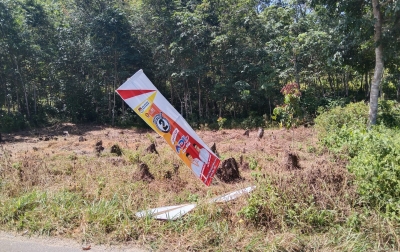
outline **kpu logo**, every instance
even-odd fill
[[[138,109],[139,112],[142,113],[144,112],[146,108],[150,105],[150,102],[146,100],[143,104],[144,105],[141,105]]]
[[[162,112],[158,113],[160,114],[155,115],[153,119],[153,123],[157,126],[158,129],[164,133],[168,133],[170,130],[171,129],[170,124],[167,119],[162,116]]]

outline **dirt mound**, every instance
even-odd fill
[[[219,154],[216,148],[216,143],[213,143],[213,144],[210,149],[211,149],[212,152],[219,157]]]
[[[261,139],[264,135],[264,129],[263,128],[259,128],[257,135],[258,139]]]
[[[228,183],[232,183],[237,182],[243,180],[243,179],[240,175],[238,165],[235,159],[234,158],[230,158],[222,162],[222,166],[217,170],[216,175],[222,182]]]
[[[95,149],[95,150],[97,153],[97,155],[101,155],[100,154],[104,149],[103,144],[101,139],[100,141],[96,142]]]
[[[154,153],[159,154],[156,149],[156,147],[154,143],[151,144],[151,145],[146,148],[146,152],[150,153]]]
[[[249,164],[248,162],[244,162],[243,160],[243,156],[241,154],[239,163],[242,170],[249,170],[250,168],[249,169]]]
[[[139,171],[138,171],[133,175],[133,179],[136,181],[140,181],[139,180],[143,181],[150,182],[154,180],[154,176],[150,173],[149,168],[145,163],[141,163],[137,166],[139,166]]]
[[[109,152],[114,153],[118,156],[121,156],[122,155],[122,151],[120,147],[118,146],[120,145],[115,144],[111,147],[111,151]]]
[[[288,170],[302,169],[301,168],[299,164],[299,158],[297,154],[293,152],[291,152],[287,150],[285,150],[284,156],[282,162],[284,167]]]

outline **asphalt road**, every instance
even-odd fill
[[[0,232],[0,252],[80,252],[84,251],[97,252],[144,252],[149,250],[140,249],[140,248],[129,246],[110,246],[98,245],[84,246],[75,241],[55,238],[28,237],[28,236],[15,235],[10,233]]]

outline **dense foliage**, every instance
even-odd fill
[[[147,0],[137,1],[107,0],[91,1],[65,0],[59,1],[37,0],[0,0],[0,101],[1,131],[9,131],[31,126],[38,126],[57,121],[90,122],[129,125],[140,122],[115,93],[115,89],[137,70],[142,69],[184,117],[194,123],[217,123],[217,118],[228,118],[225,127],[233,126],[246,127],[264,126],[272,118],[274,108],[285,103],[279,90],[289,83],[297,83],[301,91],[300,107],[302,116],[308,118],[315,116],[317,107],[341,98],[347,101],[368,100],[374,71],[374,20],[373,9],[369,1],[325,1],[298,1],[294,0],[276,1],[231,0],[215,1],[168,1]],[[382,8],[383,33],[379,45],[384,47],[385,72],[380,90],[386,98],[399,99],[400,94],[398,45],[399,31],[399,1],[383,1]]]
[[[322,143],[331,150],[346,157],[350,157],[348,168],[355,176],[358,190],[361,200],[360,204],[379,210],[389,217],[399,221],[400,205],[400,136],[398,126],[400,122],[400,104],[390,101],[381,101],[380,106],[386,108],[380,110],[385,111],[379,116],[380,120],[376,126],[368,130],[365,123],[368,116],[368,107],[363,103],[350,104],[345,107],[337,107],[329,111],[326,111],[317,117],[316,124],[320,134]]]

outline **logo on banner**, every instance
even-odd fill
[[[171,143],[174,144],[176,140],[176,138],[179,132],[179,129],[177,128],[175,128],[171,136]]]
[[[188,146],[190,145],[189,140],[189,136],[182,136],[175,147],[176,149],[176,153],[177,151],[178,155],[182,148],[184,150],[181,150],[185,153]]]
[[[142,113],[144,112],[146,108],[150,105],[150,102],[146,100],[143,105],[141,105],[138,109],[139,112]]]
[[[153,122],[157,127],[158,129],[164,133],[168,133],[170,130],[171,129],[170,124],[168,120],[162,116],[162,112],[154,116],[153,121]]]

